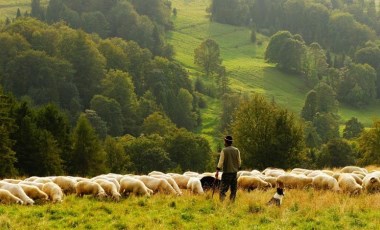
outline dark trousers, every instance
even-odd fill
[[[235,201],[237,189],[237,173],[223,173],[220,187],[220,200],[222,201],[224,200],[226,196],[226,192],[227,192],[229,188],[231,189],[230,198],[231,201]]]

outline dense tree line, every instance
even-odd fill
[[[171,12],[171,2],[167,0],[81,0],[74,1],[70,0],[50,0],[46,8],[42,7],[39,0],[32,0],[32,7],[31,16],[43,21],[50,23],[55,23],[60,21],[64,21],[71,27],[76,29],[80,28],[89,33],[97,33],[101,38],[114,37],[118,37],[137,42],[141,47],[149,49],[153,55],[158,55],[167,57],[171,57],[173,51],[171,46],[164,41],[165,32],[173,27],[170,20]]]
[[[90,176],[108,172],[129,173],[146,173],[155,170],[180,172],[186,170],[205,171],[209,169],[212,158],[210,146],[206,140],[184,129],[180,129],[164,114],[156,112],[144,119],[142,127],[143,134],[138,137],[127,135],[116,137],[108,136],[102,140],[87,115],[87,111],[79,116],[74,125],[70,123],[66,114],[53,104],[48,104],[36,107],[27,102],[15,99],[12,95],[0,90],[0,118],[1,122],[0,129],[0,162],[2,166],[0,172],[0,177],[19,175],[59,175],[66,174]]]
[[[156,111],[160,111],[166,114],[177,126],[192,130],[200,124],[198,104],[198,100],[186,71],[179,65],[165,58],[153,56],[149,50],[140,47],[137,43],[116,38],[104,40],[96,36],[91,36],[80,30],[71,29],[61,23],[48,25],[32,18],[22,18],[3,28],[0,34],[0,43],[3,48],[0,57],[0,82],[6,91],[12,92],[18,98],[27,98],[33,105],[43,105],[49,102],[53,102],[63,109],[70,117],[70,121],[74,122],[82,111],[89,109],[95,111],[97,116],[106,123],[108,135],[117,136],[127,134],[138,135],[144,118]]]
[[[236,25],[255,26],[258,31],[267,35],[271,35],[280,30],[287,30],[294,34],[301,34],[307,43],[317,42],[325,48],[338,53],[348,53],[369,40],[374,38],[376,33],[380,33],[380,22],[378,19],[374,0],[366,1],[347,1],[343,0],[325,1],[314,0],[310,1],[298,0],[278,0],[274,1],[260,0],[213,0],[209,10],[211,14],[211,19],[218,22]]]

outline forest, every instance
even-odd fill
[[[265,36],[268,40],[264,58],[282,72],[296,74],[308,90],[302,110],[295,114],[258,94],[251,95],[234,92],[231,88],[231,77],[223,62],[217,42],[208,38],[194,49],[194,62],[204,74],[204,79],[213,78],[215,82],[211,88],[200,78],[192,78],[187,69],[175,60],[175,47],[167,42],[166,37],[175,28],[172,20],[178,12],[168,0],[51,0],[46,4],[32,0],[30,13],[17,11],[14,18],[8,18],[0,26],[0,121],[0,153],[0,177],[19,175],[57,175],[68,174],[88,176],[109,172],[120,173],[145,173],[155,170],[176,172],[213,170],[218,149],[213,149],[205,138],[196,133],[202,123],[201,110],[207,108],[207,98],[214,98],[222,103],[216,135],[232,134],[242,152],[244,167],[262,169],[269,166],[286,168],[299,167],[338,167],[350,164],[368,165],[380,163],[377,150],[380,143],[380,121],[374,121],[372,127],[366,127],[355,117],[342,123],[337,112],[339,103],[362,109],[380,98],[380,52],[378,36],[380,29],[379,13],[375,6],[375,1],[322,0],[275,0],[213,0],[207,10],[211,21],[223,24],[239,25],[251,29],[251,42],[258,43],[257,36]]]

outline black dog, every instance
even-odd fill
[[[282,204],[282,200],[285,194],[284,193],[284,189],[281,187],[277,187],[276,193],[274,195],[269,201],[267,204],[268,205],[272,205],[276,204],[274,205],[279,206]]]

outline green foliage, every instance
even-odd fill
[[[10,133],[18,127],[15,126],[15,122],[10,113],[12,107],[14,103],[13,99],[8,95],[5,95],[0,87],[0,163],[2,166],[0,170],[0,177],[7,177],[16,175],[16,170],[14,164],[17,160],[15,153],[12,149],[15,143],[10,137]]]
[[[120,104],[115,100],[101,95],[95,95],[92,99],[90,103],[90,108],[93,110],[106,122],[108,130],[107,131],[110,135],[115,136],[119,136],[123,134],[123,117]]]
[[[380,148],[380,121],[374,121],[373,126],[368,130],[364,130],[361,134],[358,140],[358,148],[361,156],[359,162],[360,165],[371,165],[380,164],[380,158],[378,149]]]
[[[53,136],[49,131],[41,127],[39,127],[36,121],[36,112],[29,107],[25,102],[19,104],[12,110],[12,115],[15,119],[15,123],[19,128],[11,133],[11,138],[16,141],[13,149],[16,153],[17,160],[16,167],[21,175],[55,175],[63,173],[63,163],[61,158],[62,150]]]
[[[334,13],[330,16],[329,27],[329,37],[332,51],[343,53],[348,53],[347,51],[351,48],[355,48],[360,45],[375,37],[374,31],[369,28],[369,27],[364,25],[357,22],[351,14],[338,12]],[[359,35],[361,36],[354,36]]]
[[[317,112],[318,102],[318,96],[316,91],[315,90],[310,90],[306,96],[305,103],[305,104],[301,112],[301,117],[307,121],[312,121]]]
[[[376,84],[377,80],[376,71],[372,67],[367,64],[353,64],[348,67],[346,72],[345,72],[338,89],[337,95],[339,100],[350,105],[355,106],[360,108],[369,104],[376,98]]]
[[[127,73],[119,70],[110,70],[102,81],[102,95],[106,96],[115,100],[120,106],[123,124],[124,125],[119,124],[123,132],[131,133],[136,134],[136,129],[135,125],[136,121],[137,100],[137,96],[134,91],[134,87],[131,76]],[[113,113],[116,113],[116,110],[110,108]],[[106,119],[102,119],[108,122],[110,122]],[[114,135],[111,131],[110,135]],[[97,113],[102,116],[99,112]],[[114,115],[114,119],[116,119]]]
[[[171,134],[171,133],[176,131],[176,129],[177,129],[175,125],[169,118],[162,114],[158,112],[155,112],[150,115],[144,119],[144,123],[142,124],[141,131],[144,135],[150,135],[157,134],[161,136],[165,136]]]
[[[79,118],[77,122],[76,126],[72,133],[73,143],[73,151],[72,162],[68,165],[70,166],[69,171],[73,174],[84,176],[86,175],[93,176],[98,175],[107,171],[106,163],[106,154],[103,149],[99,140],[94,130],[89,122],[86,117],[82,114]]]
[[[205,72],[207,77],[208,76],[215,72],[219,69],[222,62],[222,60],[220,57],[220,50],[219,46],[217,42],[211,39],[207,39],[201,43],[194,51],[194,64],[196,64],[202,68]]]
[[[333,168],[334,167],[343,167],[345,166],[354,164],[354,156],[353,151],[350,145],[346,140],[342,139],[330,139],[326,144],[322,146],[320,153],[317,160],[317,166],[322,168],[327,167]]]
[[[88,107],[90,101],[93,96],[99,92],[99,88],[102,77],[103,78],[104,74],[103,70],[105,66],[105,59],[98,50],[95,45],[93,41],[82,31],[68,31],[62,35],[63,40],[60,45],[60,55],[70,62],[72,64],[75,71],[73,78],[73,81],[77,87],[79,92],[80,97],[83,99],[83,106]]]
[[[107,134],[107,123],[95,112],[97,111],[86,109],[84,114],[85,116],[91,124],[91,125],[94,129],[100,139],[104,140],[106,138]]]
[[[303,41],[296,38],[299,36],[293,35],[287,31],[280,31],[272,36],[268,44],[267,49],[265,53],[265,58],[268,62],[273,63],[277,63],[279,68],[289,71],[301,72],[303,68],[303,60],[305,59],[306,51],[306,47]]]
[[[345,127],[343,131],[343,137],[347,139],[351,139],[356,138],[361,134],[364,129],[364,128],[363,124],[359,122],[357,118],[353,117],[345,123]]]
[[[210,146],[207,140],[194,134],[182,129],[181,129],[168,137],[165,144],[165,148],[169,155],[171,160],[180,166],[183,171],[191,170],[192,171],[204,171],[208,169],[209,162],[211,161],[211,151]]]
[[[108,135],[103,144],[104,145],[104,149],[107,155],[106,158],[106,164],[108,169],[113,173],[118,173],[122,174],[131,171],[131,165],[132,163],[130,158],[125,152],[124,148],[123,143],[121,140],[113,138],[109,136]]]
[[[165,172],[169,170],[175,166],[169,157],[169,153],[165,151],[163,145],[164,143],[161,137],[157,135],[152,135],[150,136],[143,136],[132,140],[127,142],[125,146],[125,150],[128,155],[131,159],[133,163],[133,171],[137,173],[146,174],[152,171],[157,170]]]
[[[50,138],[53,138],[57,145],[58,149],[58,153],[60,154],[60,160],[55,156],[58,163],[61,159],[64,160],[63,165],[65,166],[64,169],[68,168],[67,162],[70,158],[72,150],[72,143],[70,134],[71,130],[71,126],[67,117],[57,106],[52,104],[47,104],[37,111],[36,118],[36,122],[39,128],[39,129],[43,129],[47,131],[51,134],[51,137],[47,134],[43,134]],[[57,151],[55,148],[53,151]]]
[[[109,34],[109,28],[110,26],[107,20],[103,14],[99,11],[95,11],[93,12],[86,12],[82,13],[81,18],[82,22],[83,30],[89,33],[97,33],[100,37],[104,38],[108,36]]]
[[[240,150],[242,154],[242,160],[245,167],[262,169],[270,166],[275,167],[289,168],[302,162],[304,159],[302,152],[304,145],[302,128],[295,119],[294,115],[283,109],[277,107],[276,105],[268,103],[264,98],[255,94],[252,98],[242,101],[233,116],[232,131],[235,140],[235,144]]]
[[[318,134],[322,141],[322,143],[326,143],[330,140],[332,139],[339,138],[339,125],[338,120],[335,114],[329,113],[317,113],[313,121],[313,126],[315,127]]]

